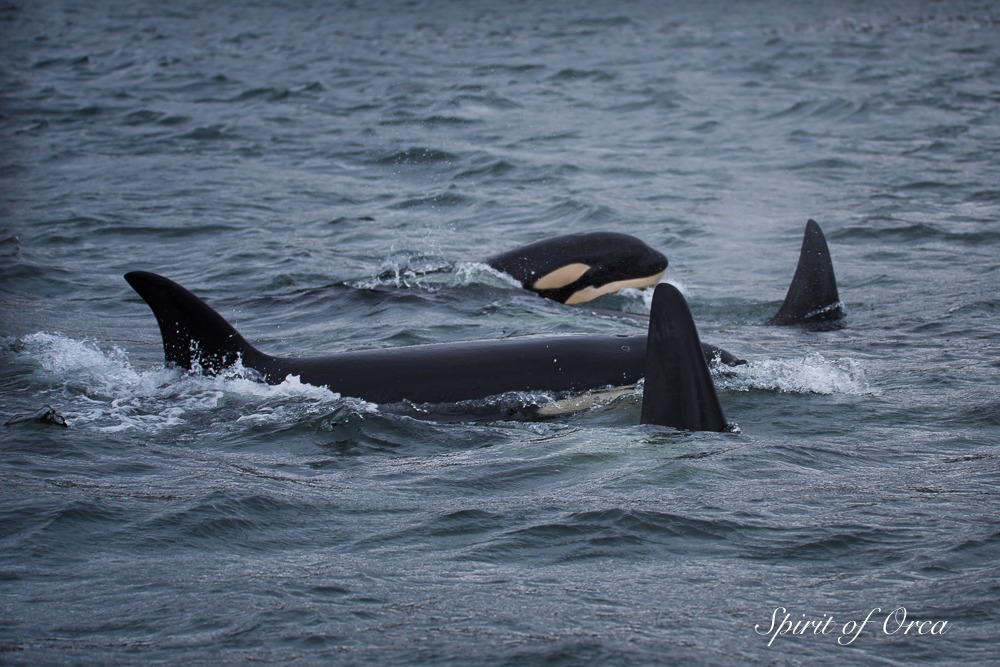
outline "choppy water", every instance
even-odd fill
[[[40,2],[0,4],[0,358],[0,410],[5,418],[52,404],[71,428],[23,424],[0,429],[0,662],[13,664],[264,663],[384,664],[988,664],[999,659],[1000,583],[998,248],[1000,244],[1000,16],[991,2],[901,2],[216,3]],[[573,229],[631,232],[669,255],[668,278],[687,294],[703,337],[751,360],[748,366],[716,377],[725,409],[742,434],[684,434],[637,425],[640,398],[630,395],[567,419],[533,423],[420,423],[295,381],[269,388],[238,378],[199,378],[164,369],[156,321],[120,276],[133,268],[163,272],[207,299],[265,351],[290,354],[551,332],[642,332],[638,324],[599,318],[525,294],[475,261],[518,244]],[[827,231],[848,315],[844,328],[826,333],[761,326],[783,298],[809,216]],[[772,639],[767,633],[777,608],[827,629]],[[606,299],[602,306],[642,312],[648,297],[635,293]],[[930,623],[903,635],[890,611]],[[844,633],[878,608],[856,641]]]

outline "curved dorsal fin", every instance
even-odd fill
[[[254,360],[265,357],[251,345],[219,314],[191,292],[170,280],[155,273],[136,271],[124,275],[125,279],[148,304],[156,317],[162,336],[166,362],[191,371],[197,365],[205,374],[213,375],[231,366],[241,359],[250,367]]]
[[[840,319],[844,315],[843,305],[840,300],[830,252],[824,234],[815,220],[809,219],[806,225],[802,246],[796,270],[785,299],[779,310],[767,323],[773,325],[785,325],[824,322]]]
[[[657,286],[654,292],[647,338],[644,389],[640,422],[694,431],[723,431],[727,425],[702,349],[693,319],[685,299],[673,285],[664,283]]]

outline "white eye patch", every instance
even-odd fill
[[[557,289],[570,284],[577,280],[591,268],[590,265],[579,263],[571,263],[548,273],[540,278],[532,285],[532,289],[540,290]]]

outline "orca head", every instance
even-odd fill
[[[485,262],[493,268],[510,275],[521,282],[522,286],[546,298],[573,305],[587,302],[604,295],[626,288],[641,288],[655,286],[663,276],[668,264],[667,258],[642,241],[630,235],[608,232],[593,232],[563,235],[535,242],[492,257]]]

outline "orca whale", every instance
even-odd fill
[[[641,424],[667,425],[690,431],[721,431],[729,429],[707,365],[699,362],[702,349],[692,315],[684,298],[673,285],[661,284],[655,287],[647,337]]]
[[[540,240],[488,258],[485,263],[494,269],[512,276],[525,288],[543,297],[571,305],[588,302],[598,297],[626,288],[641,288],[655,286],[663,276],[668,264],[667,257],[631,235],[609,232],[572,233]]]
[[[776,314],[769,319],[767,323],[773,325],[817,324],[826,323],[841,319],[844,315],[844,306],[840,299],[829,248],[822,230],[815,220],[809,219],[806,225],[798,263],[784,301]]]
[[[408,401],[417,404],[455,403],[520,391],[580,393],[603,388],[635,385],[646,374],[653,378],[652,386],[644,390],[642,423],[692,430],[723,430],[726,426],[693,320],[682,295],[672,285],[660,284],[654,293],[647,336],[572,335],[431,344],[347,352],[322,357],[284,358],[263,353],[242,337],[230,323],[198,297],[176,283],[154,273],[137,271],[126,274],[125,279],[150,307],[159,325],[167,364],[213,376],[238,362],[259,380],[273,385],[297,375],[303,383],[326,387],[343,395],[386,404]]]
[[[656,285],[663,276],[668,263],[667,258],[637,238],[622,233],[594,232],[552,237],[499,254],[486,260],[488,265],[515,278],[527,289],[543,297],[571,305],[581,304],[624,288],[642,288]],[[840,300],[830,252],[824,235],[816,220],[808,219],[797,266],[782,306],[766,323],[772,325],[826,325],[844,317],[844,306]],[[735,365],[741,361],[724,350],[703,345],[711,359],[710,349],[728,365]],[[595,309],[594,314],[607,316],[644,320],[645,316]]]

